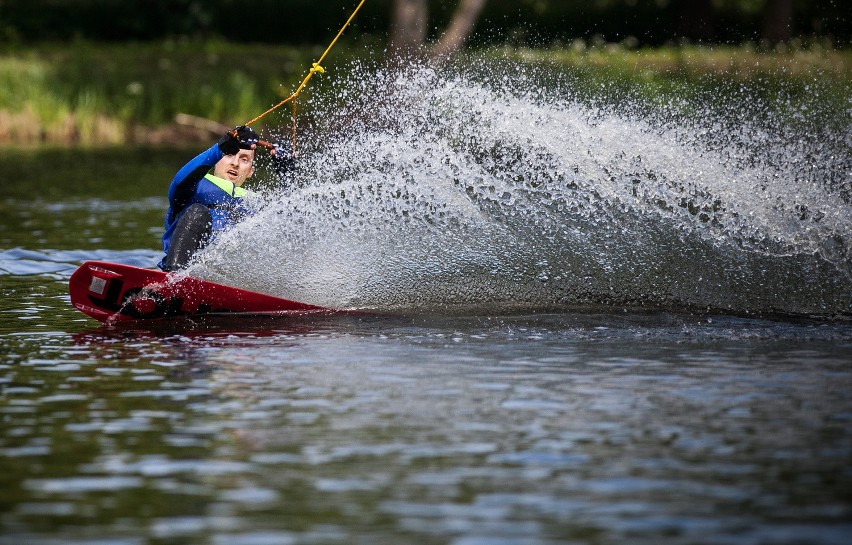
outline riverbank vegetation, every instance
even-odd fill
[[[61,145],[100,146],[173,143],[208,138],[217,125],[232,126],[251,118],[290,94],[324,48],[177,40],[157,42],[108,44],[79,41],[68,44],[18,46],[0,54],[0,146]],[[805,48],[788,47],[769,51],[743,46],[633,48],[629,45],[577,41],[569,45],[538,49],[500,46],[470,52],[478,62],[509,61],[518,64],[547,65],[549,69],[572,73],[592,92],[598,87],[629,86],[647,96],[683,92],[717,78],[742,82],[769,81],[803,90],[816,81],[839,100],[849,96],[852,79],[852,51],[812,46]],[[382,45],[366,40],[337,47],[327,65],[329,78],[354,58],[380,62]]]
[[[176,126],[173,121],[178,113],[231,124],[250,118],[280,97],[289,94],[291,85],[317,53],[315,48],[253,46],[220,42],[194,43],[175,42],[103,44],[80,42],[72,44],[41,45],[36,48],[20,48],[0,55],[0,143],[26,145],[39,143],[101,145],[163,142],[182,137],[191,138],[198,130],[190,125]]]

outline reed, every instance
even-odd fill
[[[232,125],[250,118],[266,108],[277,98],[287,96],[316,52],[316,48],[271,47],[211,42],[99,45],[84,43],[47,45],[0,54],[0,144],[70,144],[93,145],[161,142],[165,137],[163,128],[172,125],[176,115],[182,113],[203,117]]]
[[[89,146],[173,143],[174,139],[210,138],[208,134],[174,125],[177,114],[188,114],[231,125],[247,120],[290,94],[323,48],[240,44],[217,41],[171,41],[151,43],[96,44],[82,41],[69,44],[49,44],[0,52],[0,145],[82,145]],[[576,43],[565,47],[550,49],[493,48],[474,53],[480,59],[508,59],[514,62],[541,64],[576,75],[591,96],[604,90],[631,89],[651,98],[693,93],[709,80],[736,82],[772,81],[791,85],[805,92],[816,78],[841,102],[848,96],[852,74],[852,52],[818,48],[767,52],[745,46],[705,48],[691,46],[636,50],[617,45]],[[334,64],[340,66],[352,57],[377,56],[379,48],[347,45],[336,48]]]

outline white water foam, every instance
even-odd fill
[[[852,208],[848,203],[851,125],[830,144],[739,115],[734,126],[706,111],[678,121],[585,103],[560,86],[543,87],[524,75],[473,77],[415,67],[399,72],[355,70],[332,98],[315,100],[312,106],[330,118],[313,134],[313,144],[300,160],[296,188],[268,195],[257,213],[206,250],[193,273],[215,280],[306,302],[337,307],[430,312],[494,312],[574,308],[587,305],[705,307],[742,312],[787,312],[799,314],[836,314],[852,312]]]

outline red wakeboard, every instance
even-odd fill
[[[82,264],[72,275],[69,281],[69,291],[72,304],[80,311],[101,322],[134,321],[173,317],[224,314],[274,315],[329,313],[338,312],[332,309],[289,300],[177,274],[107,262],[89,261]]]

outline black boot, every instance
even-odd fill
[[[163,261],[162,269],[167,272],[176,271],[186,268],[194,254],[209,242],[212,231],[212,216],[210,210],[202,204],[196,203],[186,208],[181,214],[170,242],[167,254]]]

